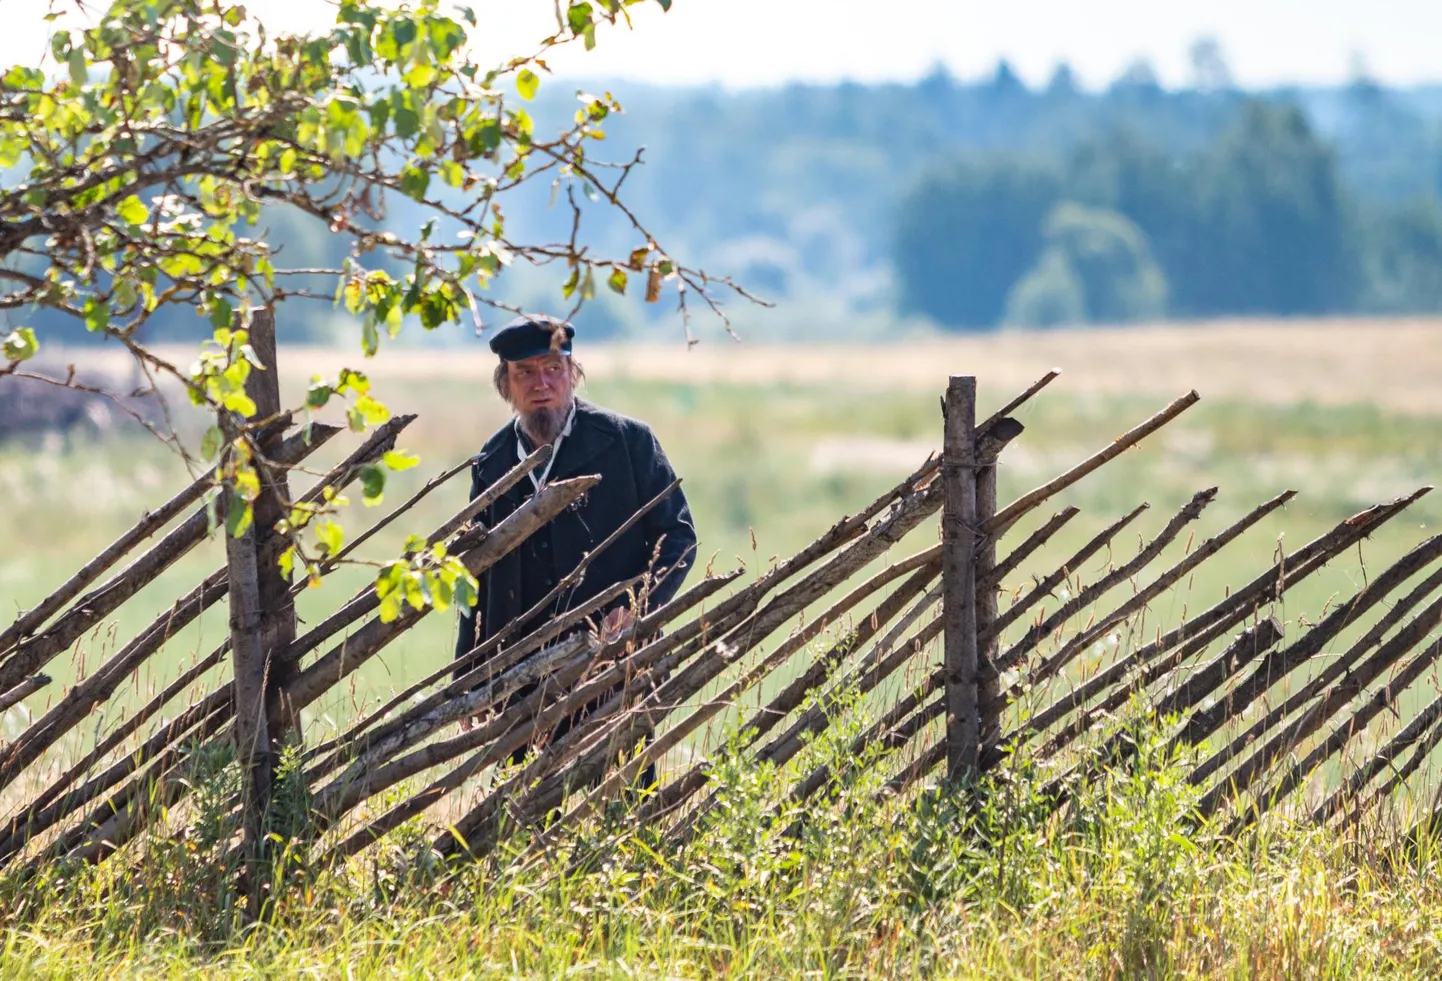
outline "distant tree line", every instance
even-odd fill
[[[1397,202],[1363,199],[1343,183],[1335,149],[1318,136],[1297,106],[1250,99],[1216,139],[1183,153],[1169,152],[1126,129],[1085,139],[1057,164],[1008,154],[968,154],[936,166],[919,179],[898,206],[893,249],[900,306],[950,327],[974,329],[1006,323],[1030,326],[1240,315],[1315,315],[1355,312],[1399,313],[1442,310],[1442,211],[1433,195]]]
[[[844,334],[866,317],[885,328],[900,313],[919,313],[950,329],[983,329],[1005,323],[1052,324],[1194,316],[1442,311],[1442,216],[1434,199],[1442,192],[1442,86],[1388,90],[1362,77],[1345,86],[1248,93],[1236,89],[1217,46],[1198,45],[1191,88],[1164,90],[1145,64],[1134,65],[1104,91],[1084,91],[1064,64],[1043,86],[1030,87],[1003,62],[989,78],[962,82],[939,68],[914,83],[805,85],[751,91],[623,85],[615,90],[628,112],[606,119],[606,141],[592,153],[623,162],[644,147],[645,165],[627,181],[631,205],[678,257],[731,274],[779,304],[775,312],[741,311],[778,338],[812,320],[830,335]],[[676,334],[670,309],[599,290],[583,318],[589,335]],[[570,235],[571,209],[540,185],[519,195],[506,214],[507,231],[521,238],[562,241]],[[252,232],[315,267],[337,268],[346,257],[345,241],[274,215],[266,215]],[[576,90],[604,91],[610,86],[554,80],[527,106],[539,130],[569,121],[577,109]],[[498,297],[522,306],[568,308],[552,283],[522,267],[509,271]],[[601,208],[590,208],[581,235],[598,249],[623,247],[632,229]],[[208,322],[179,311],[148,326],[157,339],[203,337]],[[332,326],[314,307],[302,322],[286,317],[284,336],[326,341]],[[418,223],[400,199],[377,223],[400,228]],[[298,284],[330,293],[333,281]]]

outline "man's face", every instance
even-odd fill
[[[534,412],[540,409],[561,409],[568,405],[573,389],[569,360],[561,354],[549,353],[535,357],[508,363],[509,389],[515,410],[523,414]]]

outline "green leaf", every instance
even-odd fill
[[[105,331],[109,325],[109,307],[94,296],[87,298],[83,307],[83,314],[87,330],[94,333]]]
[[[383,462],[390,470],[398,472],[410,469],[417,465],[420,461],[420,456],[410,454],[402,450],[393,450],[383,453]]]
[[[132,194],[125,198],[117,205],[116,213],[122,220],[133,226],[140,226],[147,220],[149,213],[147,208],[137,195]]]
[[[449,572],[455,575],[453,583],[454,594],[453,598],[455,603],[468,610],[476,606],[478,598],[478,581],[456,558],[452,557],[446,559],[442,569],[443,573]]]
[[[419,64],[409,69],[404,75],[402,80],[409,86],[413,88],[423,88],[428,85],[437,77],[438,73],[434,66]]]
[[[329,400],[334,393],[333,389],[318,378],[314,378],[307,391],[306,404],[308,408],[315,409],[323,407]]]
[[[516,86],[519,94],[528,101],[534,99],[537,93],[540,81],[538,76],[529,69],[524,69],[517,75]]]
[[[133,307],[138,298],[134,284],[128,280],[122,280],[115,284],[112,296],[114,308],[119,311],[125,311]]]
[[[70,51],[68,59],[68,68],[71,80],[76,86],[84,86],[88,80],[88,69],[83,48],[76,46]]]
[[[252,501],[258,498],[261,488],[259,476],[256,470],[250,466],[244,466],[236,471],[234,478],[234,492],[247,501]],[[244,443],[239,445],[244,448]]]
[[[250,503],[232,490],[227,509],[226,523],[227,533],[232,537],[241,537],[251,527],[253,520],[253,511]]]
[[[229,300],[224,297],[219,297],[210,306],[210,322],[214,328],[228,327],[234,321],[234,309]]]
[[[424,608],[426,601],[422,578],[417,574],[411,573],[406,576],[403,582],[403,591],[405,595],[405,599],[416,611]]]
[[[344,541],[344,531],[340,525],[328,519],[318,523],[315,528],[316,540],[325,548],[327,557],[333,558],[341,552]]]
[[[624,295],[626,291],[628,279],[627,273],[622,269],[616,267],[608,278],[607,283],[608,287],[616,293]]]
[[[403,193],[418,201],[424,201],[430,178],[429,172],[414,166],[408,166],[402,171],[400,179],[400,188]]]
[[[39,347],[37,338],[32,328],[24,327],[15,330],[6,336],[3,342],[3,353],[5,358],[12,362],[24,361],[34,356],[37,352]]]
[[[672,0],[657,0],[658,4],[660,5],[664,12],[669,12],[672,4]]]
[[[223,445],[224,437],[219,427],[213,426],[207,430],[202,439],[201,446],[201,457],[208,460],[215,458]]]
[[[493,118],[487,118],[478,124],[468,143],[468,149],[474,154],[478,154],[495,151],[500,145],[502,140],[502,132],[499,122]]]
[[[359,476],[363,491],[363,503],[367,506],[375,506],[382,502],[387,473],[381,468],[374,465],[367,465],[361,468]]]
[[[376,588],[377,597],[383,599],[399,589],[407,567],[406,563],[399,561],[392,561],[377,575]]]
[[[581,35],[591,27],[593,11],[591,4],[587,2],[573,2],[567,12],[568,24],[573,34]]]
[[[431,574],[428,578],[432,599],[432,604],[438,612],[445,612],[451,606],[454,593],[452,585]]]

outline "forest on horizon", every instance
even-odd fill
[[[990,78],[963,82],[938,67],[913,84],[807,84],[739,91],[544,80],[531,108],[538,132],[569,121],[578,88],[613,91],[627,111],[607,121],[606,157],[623,163],[644,146],[643,162],[624,186],[627,201],[672,255],[738,281],[777,305],[767,310],[734,300],[729,307],[743,336],[772,340],[874,340],[902,330],[962,331],[1251,316],[1405,315],[1442,312],[1442,85],[1393,90],[1360,75],[1345,87],[1243,91],[1232,84],[1222,52],[1202,50],[1192,88],[1165,90],[1142,63],[1102,91],[1084,91],[1064,65],[1045,86],[1029,87],[1002,61]],[[576,319],[590,338],[679,339],[674,303],[647,304],[600,288]],[[310,265],[337,267],[346,259],[340,239],[273,209],[259,231],[274,246]],[[565,238],[572,222],[569,207],[537,186],[512,199],[506,221],[518,239]],[[494,296],[529,309],[566,310],[558,269],[515,267],[496,280]],[[313,302],[285,316],[284,337],[318,343],[350,342],[343,317]],[[636,245],[621,217],[583,201],[582,239],[599,249],[626,250]],[[146,326],[154,341],[208,336],[206,319],[172,308]],[[68,318],[10,311],[9,326],[33,323],[70,342],[88,339]],[[398,194],[388,201],[383,225],[420,227],[417,208]],[[416,344],[474,343],[468,331],[402,334]],[[328,296],[333,280],[312,284]]]

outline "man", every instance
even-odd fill
[[[573,325],[547,315],[520,316],[493,335],[489,347],[500,357],[493,378],[497,392],[511,407],[515,416],[488,440],[472,464],[472,500],[540,446],[551,445],[553,456],[478,516],[488,527],[495,527],[549,481],[596,473],[602,478],[594,488],[480,576],[479,600],[473,613],[462,616],[456,654],[459,658],[505,629],[515,640],[557,614],[579,606],[611,586],[643,574],[661,574],[649,583],[649,603],[652,609],[674,597],[692,561],[697,536],[688,506],[679,486],[589,564],[581,580],[525,624],[516,620],[547,597],[584,556],[675,480],[675,476],[655,436],[645,424],[607,411],[575,397],[575,387],[585,374],[572,355]],[[627,623],[631,614],[621,599],[605,615],[602,632],[615,632]]]

